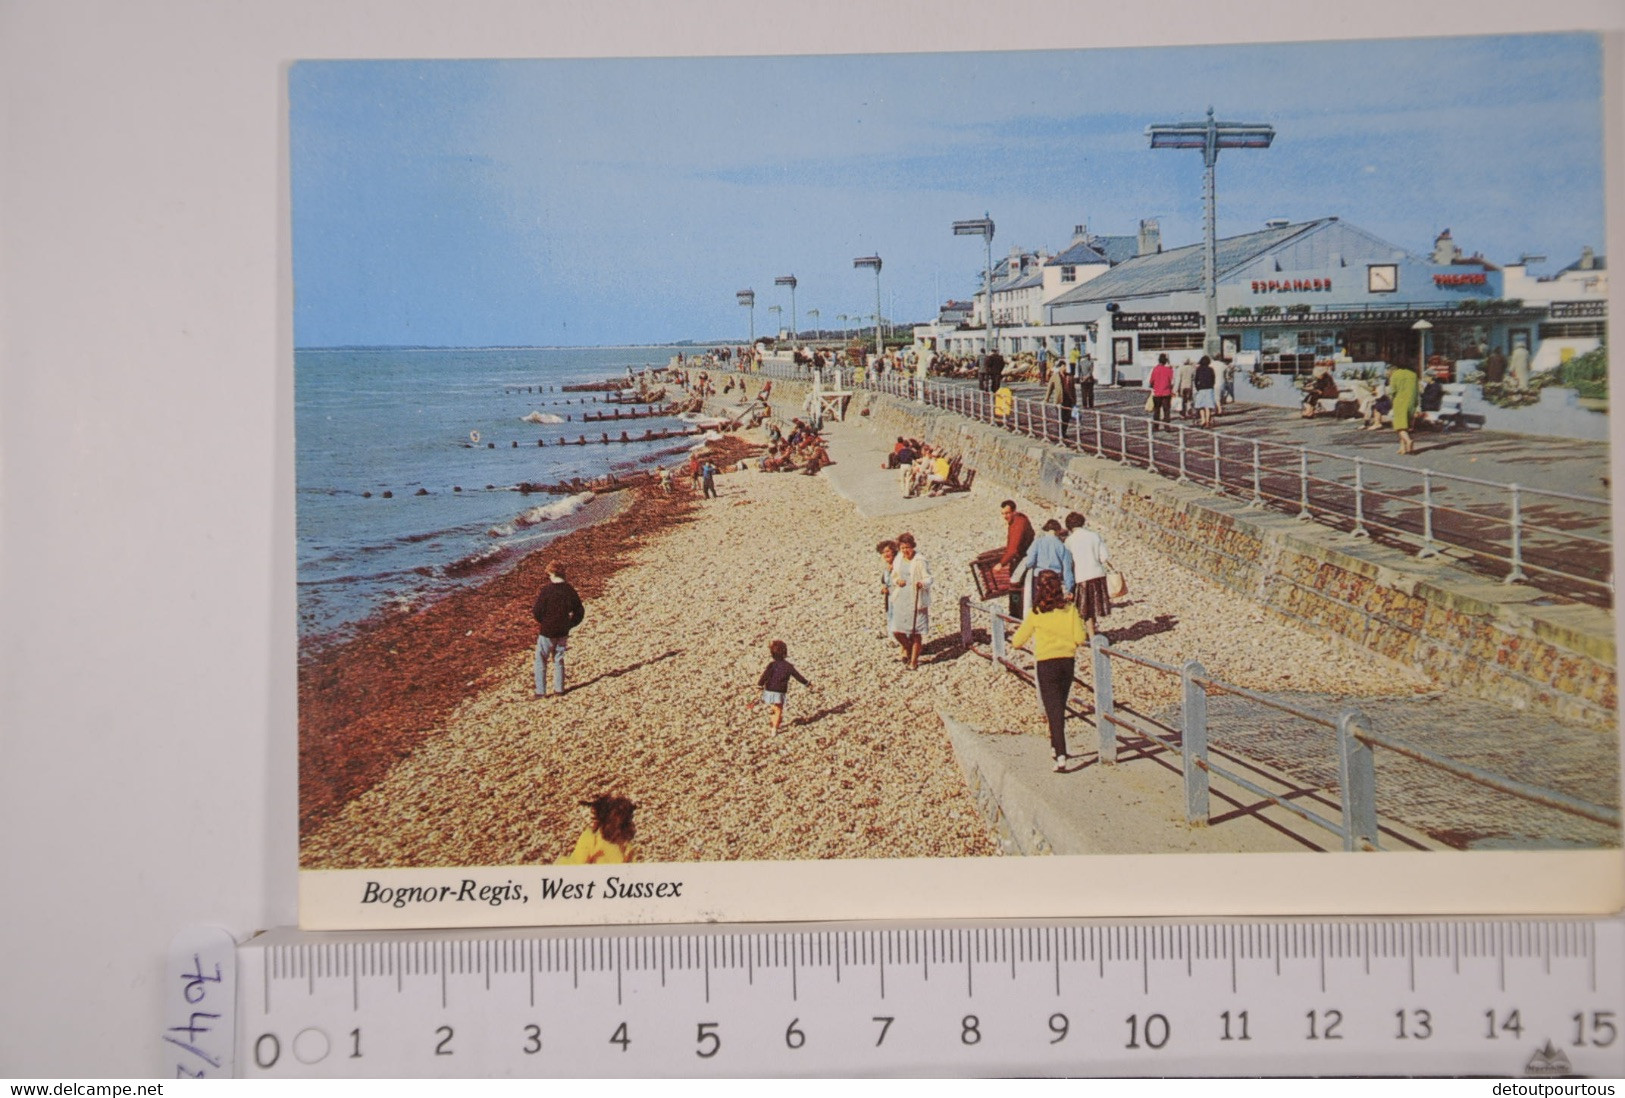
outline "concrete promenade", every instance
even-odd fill
[[[1201,484],[1224,483],[1233,494],[1250,495],[1255,489],[1278,510],[1299,511],[1307,494],[1307,509],[1318,522],[1348,531],[1360,526],[1374,541],[1415,554],[1425,543],[1424,495],[1430,496],[1432,534],[1445,558],[1488,577],[1502,580],[1514,569],[1513,498],[1506,485],[1519,486],[1517,555],[1524,584],[1593,606],[1612,607],[1612,569],[1609,449],[1608,443],[1521,435],[1475,428],[1425,428],[1415,432],[1417,453],[1399,456],[1393,430],[1363,431],[1359,419],[1303,418],[1297,410],[1258,404],[1229,404],[1211,432],[1174,416],[1174,430],[1151,433],[1145,388],[1097,388],[1095,416],[1081,409],[1075,418],[1070,446],[1081,451],[1127,456],[1132,463]],[[1035,409],[1044,392],[1034,383],[1011,385],[1027,416],[1017,418],[1024,433],[1059,439],[1059,410],[1047,405]],[[1254,485],[1254,455],[1263,469]],[[1300,450],[1312,451],[1306,463],[1299,463]]]
[[[1054,773],[1047,758],[1017,738],[983,734],[943,713],[945,726],[973,790],[1008,850],[1023,853],[1105,853],[1152,848],[1171,851],[1341,849],[1337,837],[1223,780],[1214,780],[1213,824],[1205,829],[1186,827],[1178,757],[1148,740],[1125,735],[1116,767],[1101,766],[1093,750],[1082,750],[1067,773]],[[1471,765],[1616,808],[1619,803],[1618,752],[1600,749],[1598,731],[1448,691],[1404,699],[1301,693],[1287,700],[1305,708],[1334,715],[1344,704],[1362,707],[1384,733]],[[1385,849],[1546,848],[1619,844],[1616,830],[1493,791],[1392,753],[1378,752],[1377,789]],[[1334,820],[1338,817],[1336,754],[1329,732],[1230,697],[1210,699],[1210,739],[1251,781]],[[1504,479],[1508,460],[1519,463],[1518,474],[1568,493],[1597,494],[1606,466],[1606,445],[1567,443],[1467,430],[1421,437],[1417,458],[1488,479]],[[826,424],[834,465],[823,471],[832,488],[869,516],[900,515],[952,503],[957,497],[903,499],[897,474],[881,469],[891,439],[861,418]],[[1239,440],[1257,437],[1354,455],[1392,450],[1392,432],[1361,432],[1351,421],[1305,420],[1289,409],[1232,406],[1218,430]],[[1088,681],[1074,691],[1070,738],[1075,752],[1098,742]],[[1103,390],[1097,401],[1100,410],[1143,421],[1143,390]],[[979,478],[974,494],[985,511],[1006,488]],[[1178,728],[1177,712],[1151,712],[1142,716]],[[1133,630],[1132,607],[1107,633]],[[1239,623],[1236,644],[1247,643]]]

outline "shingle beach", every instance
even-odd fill
[[[1007,494],[990,482],[907,517],[867,518],[820,476],[745,471],[719,477],[720,498],[702,502],[681,477],[669,497],[647,486],[614,519],[568,535],[501,575],[424,610],[373,621],[348,640],[306,658],[301,668],[301,856],[304,869],[545,864],[569,850],[586,817],[578,802],[608,791],[636,800],[639,856],[655,861],[988,856],[1000,853],[955,761],[939,713],[991,734],[1026,736],[1036,754],[1049,750],[1033,687],[959,647],[957,600],[975,594],[968,562],[1004,539],[996,505]],[[1424,678],[1343,641],[1311,636],[1249,609],[1245,631],[1235,630],[1236,602],[1216,587],[1108,528],[1102,532],[1132,588],[1107,625],[1109,634],[1131,633],[1134,653],[1170,663],[1199,658],[1212,676],[1252,689],[1401,694],[1427,688]],[[918,670],[908,670],[895,643],[882,637],[876,542],[908,529],[934,575],[933,628]],[[533,698],[531,599],[554,555],[565,559],[586,604],[586,621],[570,637],[568,694]],[[815,688],[791,685],[783,730],[770,735],[764,710],[746,711],[774,638]],[[1145,708],[1174,701],[1178,683],[1137,668],[1123,670],[1116,691]],[[880,458],[889,440],[854,422],[844,451]],[[1086,745],[1094,729],[1073,721],[1073,744]]]

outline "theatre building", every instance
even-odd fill
[[[1463,257],[1444,231],[1430,256],[1418,256],[1335,217],[1299,223],[1269,222],[1263,230],[1217,240],[1215,265],[1219,328],[1225,356],[1263,373],[1307,373],[1317,364],[1380,366],[1401,359],[1416,363],[1421,343],[1432,368],[1447,373],[1458,360],[1477,360],[1488,346],[1510,347],[1515,337],[1530,340],[1547,309],[1504,297],[1503,271],[1479,257]],[[1130,258],[1051,302],[1046,311],[1049,324],[1085,323],[1092,327],[1098,381],[1132,383],[1142,382],[1162,352],[1174,363],[1201,355],[1204,344],[1203,247],[1199,244]]]

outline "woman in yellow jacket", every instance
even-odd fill
[[[1088,632],[1073,602],[1064,593],[1061,574],[1046,569],[1038,573],[1033,584],[1033,605],[1011,639],[1013,647],[1022,648],[1030,638],[1035,641],[1036,675],[1039,694],[1047,718],[1056,771],[1064,771],[1067,758],[1065,731],[1066,707],[1073,679],[1077,649],[1089,642]]]
[[[554,863],[559,865],[614,864],[636,861],[636,854],[632,842],[635,835],[633,820],[635,804],[623,796],[601,796],[591,801],[581,803],[592,810],[594,820],[579,838],[571,854],[561,857]]]

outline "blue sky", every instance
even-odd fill
[[[757,333],[790,319],[791,297],[773,278],[794,273],[802,327],[874,311],[874,274],[852,268],[853,257],[879,253],[887,315],[906,322],[932,317],[940,300],[972,294],[985,256],[980,239],[952,237],[951,221],[990,214],[997,225],[994,250],[1063,248],[1080,221],[1099,234],[1134,234],[1140,218],[1158,218],[1165,248],[1201,239],[1201,155],[1148,149],[1147,124],[1200,120],[1211,103],[1220,119],[1273,124],[1273,148],[1223,152],[1218,163],[1220,235],[1251,231],[1268,219],[1338,216],[1417,253],[1447,226],[1460,247],[1506,263],[1527,252],[1550,256],[1552,271],[1603,243],[1601,40],[1581,34],[1254,46],[817,57],[527,61],[299,62],[290,72],[295,344],[574,345],[745,338],[749,320],[734,292],[755,288]]]

